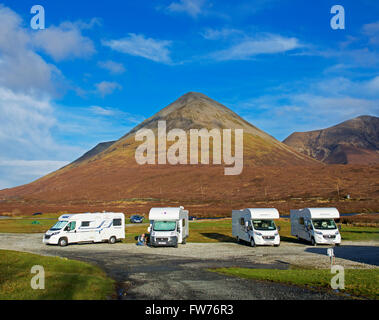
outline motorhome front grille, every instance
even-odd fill
[[[156,238],[156,241],[161,242],[167,242],[168,240],[168,238]]]
[[[46,239],[48,239],[52,236],[48,235],[45,235],[44,238]]]
[[[263,236],[262,238],[267,240],[271,240],[275,239],[275,236]]]
[[[336,236],[334,235],[323,235],[323,238],[326,239],[335,239]]]

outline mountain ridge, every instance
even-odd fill
[[[304,132],[295,132],[282,141],[297,151],[307,155],[325,163],[332,164],[346,164],[350,163],[363,164],[372,164],[379,163],[379,118],[374,116],[364,115],[354,118],[324,129],[315,130]]]

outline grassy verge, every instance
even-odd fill
[[[190,230],[189,235],[188,242],[198,242],[202,243],[213,242],[234,242],[235,240],[232,235],[232,223],[230,218],[223,220],[207,220],[191,221],[189,225]],[[0,232],[7,233],[43,233],[55,224],[56,220],[46,220],[38,219],[8,219],[0,220]],[[342,225],[342,240],[363,241],[375,240],[379,242],[379,228],[375,227],[363,227]],[[280,234],[282,242],[297,242],[296,238],[291,235],[290,222],[288,218],[282,218],[275,223],[281,227]],[[124,242],[130,243],[135,241],[134,237],[147,232],[147,225],[136,224],[126,227],[126,238]]]
[[[232,268],[220,268],[212,270],[213,271],[227,275],[250,279],[271,281],[308,287],[330,289],[331,278],[334,276],[329,270],[313,269],[292,269],[286,270],[264,269]],[[345,269],[345,289],[340,291],[359,297],[362,297],[372,299],[379,299],[379,292],[378,288],[379,282],[379,269]]]
[[[106,276],[104,272],[99,268],[83,262],[55,257],[46,257],[28,253],[19,252],[4,250],[0,250],[0,300],[26,300],[39,299],[80,300],[105,299],[113,294],[114,290],[114,281]],[[31,268],[35,265],[43,266],[45,273],[45,289],[39,289],[35,290],[31,288],[31,278],[36,275],[31,273]]]

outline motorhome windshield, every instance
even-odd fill
[[[69,221],[59,221],[49,230],[59,230],[63,228],[67,223]]]
[[[312,219],[312,222],[315,229],[328,230],[333,229],[337,229],[337,227],[333,219]]]
[[[153,228],[154,231],[174,231],[176,227],[176,221],[154,221]]]
[[[253,220],[252,222],[255,230],[276,230],[276,226],[273,220]]]

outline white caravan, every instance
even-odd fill
[[[305,209],[291,210],[290,209],[291,230],[291,234],[299,239],[310,241],[312,245],[323,244],[332,244],[339,245],[341,242],[341,236],[339,230],[336,225],[334,219],[338,219],[340,216],[339,211],[335,208],[303,208]]]
[[[112,244],[121,239],[125,239],[125,218],[123,213],[105,212],[101,213],[90,213],[68,214],[60,216],[57,223],[44,234],[43,243],[48,244],[58,244],[61,246],[65,246],[71,243],[88,242],[103,242],[107,241]]]
[[[273,208],[247,208],[249,209],[235,210],[232,211],[232,235],[237,238],[238,243],[241,240],[249,242],[253,248],[256,245],[269,245],[280,246],[280,237],[279,232],[280,228],[276,226],[273,220],[279,218],[279,213],[277,209]]]
[[[186,210],[182,207],[171,207],[167,208],[151,208],[149,214],[150,226],[148,227],[148,231],[150,234],[150,245],[155,247],[156,246],[172,246],[176,247],[180,244],[185,244],[187,238],[189,234],[188,215],[188,210]]]

